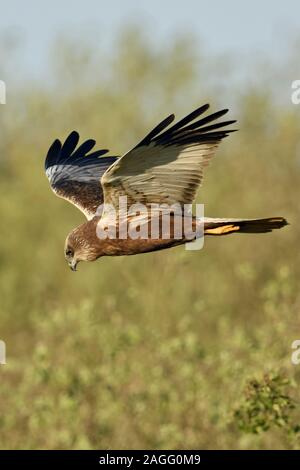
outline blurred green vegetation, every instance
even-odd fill
[[[195,49],[191,38],[180,37],[157,51],[135,27],[123,31],[111,57],[62,37],[53,47],[50,84],[27,83],[15,90],[9,88],[8,103],[0,108],[0,202],[1,224],[0,267],[0,337],[7,345],[7,364],[0,367],[1,386],[0,415],[0,447],[4,449],[89,448],[209,448],[298,448],[300,366],[291,365],[291,342],[300,337],[299,253],[300,109],[289,102],[278,105],[270,87],[255,85],[231,89],[225,100],[220,91],[227,78],[219,71],[219,83],[211,81],[207,70],[216,68]],[[80,132],[82,139],[93,137],[100,148],[110,148],[113,154],[120,154],[136,143],[157,121],[173,111],[179,116],[208,101],[213,109],[234,106],[229,118],[238,118],[239,131],[224,141],[206,175],[198,200],[205,203],[206,215],[220,217],[286,216],[292,225],[273,234],[236,236],[208,239],[202,252],[185,251],[183,247],[137,257],[102,259],[97,263],[81,264],[75,274],[68,269],[63,256],[64,239],[69,231],[85,219],[77,210],[51,193],[43,168],[45,154],[54,137],[64,138],[73,128]],[[276,378],[275,393],[266,392],[266,373]],[[289,403],[276,403],[283,385]],[[249,393],[248,383],[256,385],[257,393]],[[277,421],[281,411],[285,417],[280,427]],[[266,393],[267,405],[261,408],[261,404]],[[292,437],[286,426],[296,431]]]
[[[274,425],[284,429],[293,434],[294,438],[300,432],[300,426],[291,424],[291,410],[295,410],[296,402],[287,394],[286,390],[290,382],[280,374],[265,374],[262,381],[253,380],[249,381],[245,390],[244,402],[235,412],[235,417],[239,423],[240,429],[254,434],[269,430]]]

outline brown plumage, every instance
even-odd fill
[[[106,156],[107,150],[100,150],[89,153],[96,143],[92,139],[83,143],[76,149],[79,139],[78,133],[73,131],[62,145],[59,140],[55,140],[48,152],[45,163],[46,174],[53,190],[56,194],[72,203],[86,215],[88,221],[76,228],[68,235],[65,245],[65,257],[71,269],[75,270],[79,261],[93,261],[102,256],[130,255],[164,249],[195,240],[195,232],[185,233],[179,239],[175,232],[177,217],[171,213],[170,220],[169,233],[165,233],[160,212],[158,217],[159,237],[153,238],[151,231],[151,225],[155,216],[149,212],[153,204],[165,205],[169,207],[175,205],[180,208],[193,202],[203,178],[203,173],[221,140],[235,130],[227,128],[233,121],[214,122],[229,111],[224,110],[202,117],[210,105],[204,105],[170,127],[175,115],[170,115],[157,126],[136,146],[122,157]],[[192,217],[191,230],[202,227],[204,235],[220,236],[235,233],[265,233],[283,227],[288,223],[281,216],[264,219],[217,219]],[[135,238],[122,236],[134,217],[126,211],[137,204],[143,204],[146,212],[140,213],[140,220],[147,236]],[[99,234],[102,227],[108,227],[115,232],[115,236],[103,238]],[[113,219],[112,212],[121,215],[121,219]],[[121,202],[126,199],[125,206]]]

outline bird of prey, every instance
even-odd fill
[[[157,204],[167,205],[178,204],[182,206],[193,203],[198,189],[202,182],[204,169],[214,154],[219,143],[234,130],[227,127],[236,121],[232,120],[215,122],[228,112],[227,108],[211,114],[205,114],[210,105],[205,104],[171,126],[175,118],[174,114],[169,115],[141,140],[134,148],[120,157],[106,155],[109,150],[98,150],[91,152],[96,142],[91,139],[84,142],[78,147],[79,135],[76,131],[71,132],[63,144],[56,138],[48,152],[45,163],[45,170],[52,189],[56,195],[69,201],[85,214],[87,221],[71,231],[65,242],[65,259],[74,272],[79,261],[93,261],[103,256],[133,255],[168,248],[194,240],[192,236],[175,237],[173,213],[170,218],[171,229],[167,238],[161,229],[158,237],[135,238],[128,236],[119,236],[121,220],[127,223],[131,217],[125,210],[125,217],[111,221],[111,212],[107,207],[120,210],[120,198],[126,197],[126,208],[135,204],[143,204],[147,208]],[[288,223],[282,216],[262,219],[224,219],[202,218],[203,234],[219,236],[235,233],[265,233],[283,227]],[[116,229],[116,237],[99,237],[97,228],[100,224],[105,225],[108,220]],[[200,223],[197,217],[191,216],[193,229]]]

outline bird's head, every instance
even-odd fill
[[[87,224],[83,224],[72,231],[68,236],[65,242],[65,246],[64,251],[65,258],[69,266],[72,271],[76,271],[77,266],[80,261],[94,261],[99,257],[99,253],[97,251],[97,246],[93,238],[90,240],[85,229]]]

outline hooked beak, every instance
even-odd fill
[[[77,264],[78,264],[76,260],[72,259],[72,260],[68,262],[68,264],[70,268],[72,271],[76,271]]]

